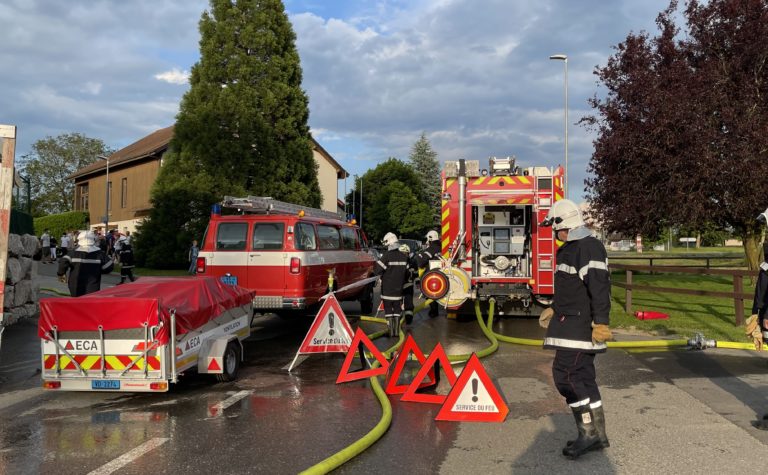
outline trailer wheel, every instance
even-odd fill
[[[219,382],[229,382],[236,379],[240,364],[240,347],[236,340],[228,343],[224,354],[223,363],[223,373],[215,375]]]

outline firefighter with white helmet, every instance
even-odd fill
[[[547,329],[543,348],[556,350],[552,368],[555,385],[572,410],[578,430],[578,437],[566,445],[562,453],[572,459],[592,450],[600,450],[609,446],[605,428],[605,420],[601,397],[597,386],[594,362],[595,355],[606,351],[606,341],[612,337],[609,327],[610,297],[610,279],[606,250],[586,226],[578,206],[568,199],[556,201],[540,226],[551,226],[558,240],[565,242],[556,253],[557,268],[554,281],[555,291],[552,307],[541,312],[540,325]]]
[[[389,337],[399,337],[399,322],[402,309],[403,287],[405,283],[408,268],[407,257],[398,249],[399,245],[397,236],[393,232],[388,232],[381,242],[388,248],[376,263],[375,274],[381,277],[381,296],[384,306],[385,316],[388,322]]]
[[[78,239],[78,246],[73,253],[69,253],[60,260],[57,274],[62,282],[68,281],[68,286],[72,297],[76,297],[100,290],[101,280],[101,274],[111,273],[113,266],[113,260],[106,255],[96,244],[96,237],[92,231],[87,230],[79,232]],[[69,270],[69,276],[65,275]]]
[[[419,253],[416,257],[417,264],[419,269],[419,278],[427,270],[430,260],[436,259],[440,256],[441,246],[440,239],[437,231],[431,230],[425,236],[427,244],[427,247]],[[438,303],[433,301],[430,305],[429,316],[433,318],[438,316]]]
[[[768,242],[763,243],[763,253],[764,261],[760,264],[753,302],[752,314],[746,321],[746,335],[751,338],[757,350],[761,350],[768,341]],[[762,419],[752,424],[756,427],[763,430],[768,430],[768,414],[765,414]],[[764,225],[768,224],[768,209],[767,209],[757,217],[757,222]]]

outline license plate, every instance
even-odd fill
[[[120,380],[92,380],[92,389],[120,389]]]
[[[237,285],[237,276],[221,276],[220,279],[224,284],[229,285]]]

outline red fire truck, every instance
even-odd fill
[[[430,270],[421,278],[422,291],[426,297],[435,299],[450,310],[458,311],[467,301],[495,299],[501,314],[530,314],[532,305],[550,305],[554,289],[555,254],[557,247],[551,228],[539,228],[538,224],[544,219],[553,203],[564,197],[564,180],[562,166],[554,170],[546,167],[530,167],[522,169],[516,165],[514,156],[501,159],[491,157],[488,169],[481,169],[479,161],[446,162],[442,175],[442,257],[430,263]]]

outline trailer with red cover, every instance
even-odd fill
[[[85,391],[166,392],[170,383],[176,383],[181,373],[196,369],[199,373],[215,374],[220,381],[229,381],[235,378],[243,356],[242,340],[249,337],[253,295],[251,290],[225,284],[215,278],[145,277],[140,280],[76,298],[49,298],[40,300],[41,311],[38,334],[41,339],[43,388]]]

